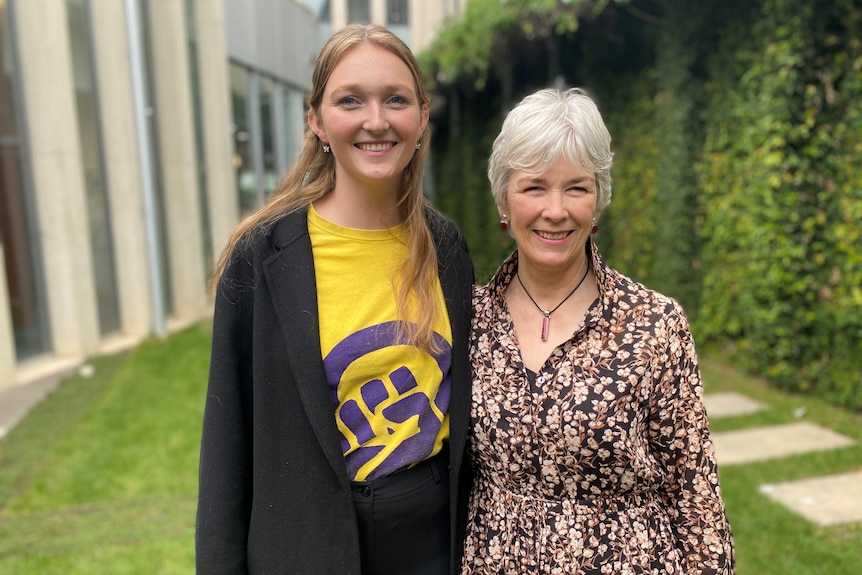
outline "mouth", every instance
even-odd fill
[[[541,238],[553,241],[558,241],[564,239],[569,236],[573,232],[569,231],[553,232],[542,231],[536,230],[535,233]]]
[[[368,142],[366,143],[359,143],[355,145],[358,148],[363,151],[370,152],[382,152],[387,151],[391,149],[396,145],[392,142]]]

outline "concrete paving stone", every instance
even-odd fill
[[[0,391],[0,439],[6,436],[12,429],[31,409],[53,391],[59,382],[59,378],[54,377],[44,379],[30,384],[8,388]]]
[[[744,395],[734,392],[724,392],[720,393],[704,394],[704,403],[706,407],[708,416],[712,419],[717,418],[738,416],[752,413],[766,409],[768,407]]]
[[[835,475],[811,478],[790,482],[775,484],[764,484],[759,488],[762,493],[819,526],[825,527],[849,523],[862,522],[862,469]]]
[[[717,460],[720,465],[744,464],[810,452],[828,450],[853,445],[855,440],[813,423],[803,421],[782,425],[766,426],[716,433],[711,436],[715,446]]]

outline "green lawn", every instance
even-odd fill
[[[198,447],[210,343],[210,326],[204,323],[160,341],[148,341],[128,354],[94,359],[95,374],[90,378],[71,377],[26,417],[0,445],[0,573],[12,575],[91,574],[186,574],[194,572],[193,543]],[[862,418],[813,399],[788,395],[712,361],[702,362],[707,392],[738,390],[770,406],[767,411],[744,417],[712,421],[714,431],[794,421],[794,409],[806,406],[805,418],[857,439],[856,446],[826,453],[800,456],[773,462],[721,468],[721,479],[737,547],[739,575],[857,575],[862,564],[862,524],[820,529],[758,494],[759,485],[862,468]]]
[[[767,405],[768,409],[748,416],[711,420],[713,432],[798,421],[793,413],[800,408],[805,408],[804,420],[816,423],[853,438],[857,442],[853,446],[832,451],[801,455],[761,463],[720,467],[720,480],[735,541],[737,556],[737,575],[858,575],[862,570],[862,527],[860,523],[824,528],[816,526],[759,493],[759,487],[763,485],[850,471],[862,470],[862,414],[851,414],[812,397],[782,393],[763,382],[736,372],[710,358],[702,361],[702,370],[706,392],[737,391]]]
[[[186,330],[163,341],[148,341],[129,354],[94,359],[95,374],[89,379],[74,377],[63,382],[58,389],[36,408],[0,444],[0,574],[186,574],[194,572],[193,534],[196,503],[198,451],[209,355],[210,333],[208,324]]]

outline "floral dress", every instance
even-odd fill
[[[517,268],[517,252],[508,257],[488,285],[475,288],[471,352],[474,372],[470,448],[475,477],[461,575],[483,574],[698,575],[732,573],[734,560],[731,534],[721,497],[713,446],[709,433],[694,345],[685,315],[677,303],[604,266],[592,241],[586,248],[598,281],[599,296],[572,337],[556,349],[532,378],[523,365],[504,293]]]

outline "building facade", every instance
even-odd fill
[[[212,311],[207,279],[230,233],[243,216],[261,205],[297,152],[305,126],[303,99],[308,90],[319,36],[315,14],[304,2],[285,0],[8,0],[0,3],[0,365],[0,390],[77,366],[86,357],[133,345],[149,335],[159,336],[202,319]]]
[[[440,28],[447,19],[458,17],[462,12],[468,0],[305,0],[320,22],[321,43],[330,36],[332,32],[352,23],[371,23],[383,25],[398,35],[414,52],[418,53],[430,45]]]
[[[0,390],[72,370],[88,357],[131,347],[150,335],[161,336],[205,318],[213,309],[208,284],[216,261],[238,221],[261,206],[297,154],[306,126],[304,103],[316,54],[331,32],[353,22],[373,22],[389,27],[417,52],[428,46],[445,19],[459,15],[468,0],[0,0],[0,345]]]

